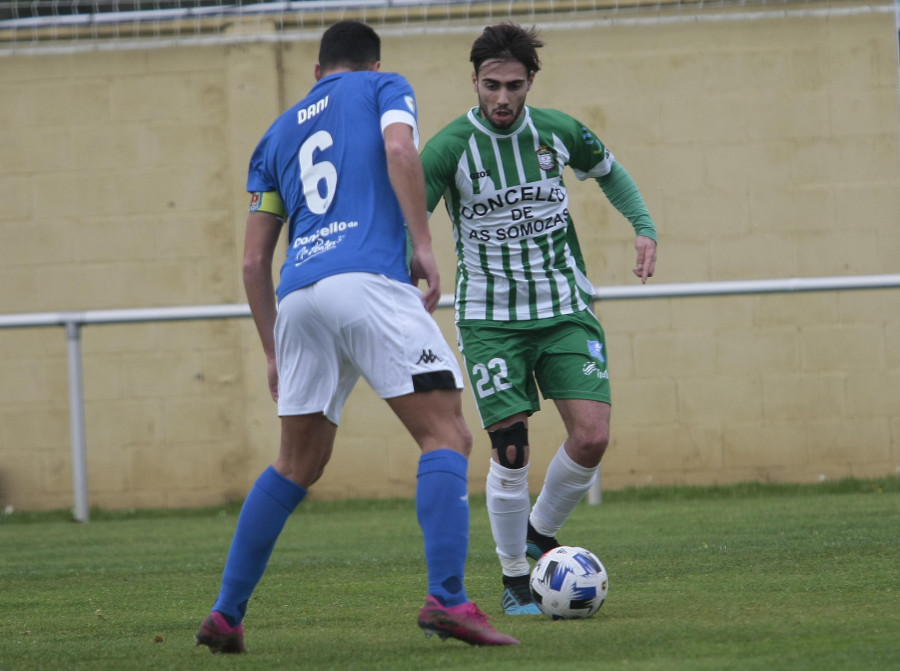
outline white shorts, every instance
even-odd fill
[[[344,403],[361,374],[381,398],[391,398],[419,391],[450,388],[463,389],[463,380],[459,363],[436,323],[421,302],[422,293],[416,287],[377,274],[356,272],[335,275],[288,294],[279,303],[275,329],[276,358],[279,380],[278,415],[287,416],[323,412],[332,423],[338,424]]]

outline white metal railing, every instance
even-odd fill
[[[70,412],[70,431],[74,504],[73,512],[76,521],[87,522],[89,518],[81,345],[81,328],[86,325],[241,318],[252,316],[248,304],[223,304],[202,306],[49,312],[41,313],[0,314],[0,328],[64,327],[67,339],[68,386]],[[895,288],[900,287],[900,274],[759,280],[719,282],[701,282],[607,287],[596,290],[595,300],[612,300],[711,296]],[[589,493],[588,501],[595,504],[601,501],[600,478]],[[453,296],[445,293],[438,304],[439,308],[453,307]]]

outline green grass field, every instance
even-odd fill
[[[0,670],[264,669],[455,670],[606,669],[649,670],[802,669],[835,670],[900,668],[900,479],[800,485],[747,485],[717,488],[657,489],[605,492],[602,506],[580,505],[559,540],[590,548],[603,560],[611,577],[608,601],[593,619],[554,622],[541,617],[505,617],[499,612],[500,579],[482,496],[473,498],[467,590],[500,629],[522,640],[515,648],[474,648],[453,640],[426,639],[415,623],[426,590],[421,542],[412,501],[305,502],[289,521],[244,621],[249,655],[216,657],[193,645],[194,632],[214,599],[238,509],[123,513],[94,512],[90,524],[72,523],[64,513],[0,515]]]

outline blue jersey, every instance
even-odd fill
[[[290,292],[334,274],[350,272],[372,272],[411,283],[406,254],[406,230],[402,213],[389,179],[382,132],[387,125],[398,122],[410,125],[418,142],[415,95],[409,83],[398,74],[362,71],[339,73],[322,78],[303,99],[276,120],[262,138],[251,159],[247,187],[250,192],[278,191],[289,218],[289,245],[277,292],[279,300]]]

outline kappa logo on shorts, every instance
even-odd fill
[[[419,364],[423,363],[428,364],[433,363],[440,358],[432,352],[434,351],[423,349],[421,355],[416,363]]]

